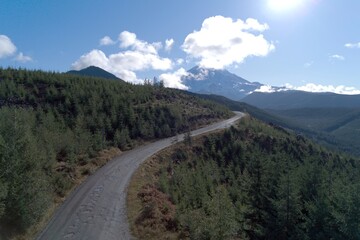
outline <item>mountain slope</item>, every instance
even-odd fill
[[[360,137],[359,130],[360,132],[360,109],[356,108],[303,108],[299,109],[277,110],[267,110],[270,114],[281,118],[285,122],[291,122],[300,128],[298,129],[306,129],[310,132],[317,132],[322,135],[328,135],[327,139],[332,138],[331,142],[341,149],[359,155]]]
[[[79,70],[73,70],[66,72],[67,74],[84,76],[95,77],[104,78],[109,79],[120,80],[119,78],[112,74],[108,72],[101,68],[94,66],[89,66],[89,67]]]
[[[140,239],[158,239],[164,236],[168,239],[348,239],[357,239],[360,234],[360,219],[356,217],[360,212],[358,197],[360,190],[359,160],[329,152],[301,136],[282,131],[251,118],[244,118],[238,125],[224,132],[220,132],[194,139],[187,144],[180,144],[149,159],[139,170],[130,186],[131,199],[128,203],[129,209],[136,213],[129,218],[133,226],[133,233]]]
[[[185,85],[190,87],[189,91],[197,93],[206,94],[214,94],[224,96],[231,99],[235,100],[239,100],[241,99],[251,92],[261,87],[262,84],[255,82],[250,82],[236,75],[231,73],[226,70],[222,70],[208,69],[199,67],[195,67],[187,71],[191,74],[183,78],[183,82]]]
[[[360,95],[343,95],[332,93],[315,93],[299,91],[281,91],[283,92],[265,93],[255,92],[240,100],[254,106],[264,109],[272,109],[279,110],[299,108],[360,108]]]
[[[207,95],[195,94],[196,96],[217,102],[226,106],[233,111],[239,111],[249,113],[250,115],[267,123],[291,130],[299,134],[302,134],[312,139],[318,143],[335,150],[341,151],[360,156],[360,136],[359,132],[360,126],[360,109],[338,108],[316,108],[280,110],[264,110],[250,105],[246,103],[236,101],[228,99],[222,96],[212,95]]]

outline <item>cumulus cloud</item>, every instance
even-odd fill
[[[15,54],[17,50],[16,46],[12,43],[11,39],[5,35],[0,35],[0,59],[3,58],[9,57],[14,55]]]
[[[102,46],[115,45],[113,44],[117,43],[108,36],[103,37],[101,40],[100,38],[99,44]]]
[[[96,49],[94,49],[88,53],[81,56],[76,62],[72,64],[72,68],[76,70],[79,70],[85,68],[89,66],[97,66],[106,70],[109,70],[108,65],[109,67],[109,60],[105,53],[100,50]]]
[[[122,48],[126,48],[131,46],[134,45],[137,40],[136,34],[127,31],[123,31],[123,32],[119,34],[120,47]]]
[[[29,62],[33,61],[31,60],[33,59],[29,56],[24,55],[21,51],[15,58],[16,61],[24,63]]]
[[[345,59],[345,57],[337,54],[333,54],[335,55],[331,55],[330,58],[329,56],[330,60],[335,60],[344,61]]]
[[[123,51],[107,55],[102,51],[98,49],[95,49],[83,55],[76,61],[72,65],[72,69],[79,70],[92,65],[102,68],[114,74],[123,80],[134,83],[140,83],[144,81],[137,78],[136,71],[150,70],[160,70],[164,71],[172,69],[174,63],[168,58],[159,57],[158,50],[162,48],[162,44],[158,42],[152,43],[137,39],[136,34],[124,30],[119,36],[120,47]]]
[[[183,84],[182,79],[184,77],[189,75],[189,73],[183,68],[181,68],[179,69],[173,73],[165,73],[160,75],[159,78],[159,79],[163,81],[165,87],[174,88],[185,90],[186,90],[190,89],[185,85]]]
[[[132,33],[127,31],[124,31],[119,35],[120,47],[125,49],[130,48],[135,51],[145,53],[158,55],[158,50],[162,48],[162,44],[161,42],[149,43],[148,42],[137,39],[136,33]]]
[[[256,92],[271,93],[275,92],[278,90],[276,89],[271,86],[267,85],[264,85],[259,88],[253,91]]]
[[[356,43],[348,43],[344,45],[345,47],[350,48],[360,48],[360,42]]]
[[[181,48],[191,57],[199,60],[198,64],[202,67],[220,69],[235,63],[242,63],[247,57],[254,56],[267,56],[275,47],[273,43],[266,40],[261,33],[270,27],[266,24],[261,24],[255,19],[250,18],[245,21],[239,19],[235,20],[221,16],[216,16],[205,19],[203,22],[200,31],[195,31],[187,36]]]
[[[17,51],[17,47],[15,45],[8,36],[4,35],[0,35],[0,59],[2,58],[13,57],[12,59],[19,62],[24,63],[32,61],[32,57],[28,56],[25,55],[21,52],[16,55]]]
[[[339,94],[343,94],[350,95],[360,94],[360,90],[359,90],[354,87],[349,87],[342,85],[337,86],[331,85],[325,85],[310,83],[306,84],[306,85],[298,87],[293,86],[290,84],[286,84],[285,87],[286,89],[291,90],[295,90],[311,92],[331,92]]]
[[[166,39],[165,44],[165,49],[166,51],[170,51],[172,48],[174,44],[174,39]]]

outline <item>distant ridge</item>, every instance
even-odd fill
[[[110,73],[101,68],[94,66],[89,66],[89,67],[79,70],[72,70],[65,73],[68,74],[84,76],[96,77],[108,79],[121,80],[121,79]]]
[[[344,95],[332,93],[317,93],[298,91],[283,91],[281,92],[267,93],[255,92],[245,97],[242,101],[254,106],[264,109],[274,109],[278,110],[283,109],[314,108],[360,108],[360,95]]]

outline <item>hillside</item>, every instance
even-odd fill
[[[45,72],[10,69],[0,69],[0,229],[10,231],[14,229],[16,233],[27,230],[41,219],[46,211],[54,205],[54,201],[61,202],[71,188],[106,162],[112,156],[147,141],[170,136],[230,116],[229,110],[213,102],[200,99],[184,92],[152,86],[136,86],[122,81]]]
[[[196,96],[200,98],[213,101],[218,103],[227,107],[233,111],[239,111],[247,113],[256,118],[268,123],[279,125],[286,128],[290,128],[295,130],[299,127],[297,126],[291,122],[284,119],[280,116],[277,116],[266,111],[253,106],[243,102],[232,100],[222,96],[217,95],[197,94],[193,94]]]
[[[226,131],[195,139],[188,140],[149,159],[136,173],[130,186],[128,204],[133,234],[140,239],[159,239],[160,236],[167,239],[357,239],[360,234],[360,219],[356,216],[360,214],[358,196],[360,192],[360,160],[329,152],[302,137],[287,132],[260,122],[252,118],[240,120],[238,126]]]
[[[321,132],[333,137],[336,142],[341,145],[342,149],[359,155],[360,137],[359,133],[360,127],[360,109],[356,108],[304,108],[302,109],[274,110],[266,110],[271,114],[280,118],[287,122],[291,122],[303,129],[307,129],[310,131]]]
[[[243,102],[234,101],[221,96],[213,95],[195,95],[201,98],[214,101],[223,105],[234,111],[239,111],[248,113],[252,116],[272,125],[283,127],[296,133],[304,135],[322,145],[337,151],[346,152],[349,154],[360,156],[360,138],[358,133],[360,128],[360,114],[358,109],[340,108],[316,108],[294,109],[282,110],[260,109]]]
[[[300,108],[360,108],[360,95],[344,95],[332,93],[317,93],[298,91],[280,91],[282,92],[267,93],[255,92],[247,96],[240,101],[242,101],[262,109],[267,109],[282,110]]]

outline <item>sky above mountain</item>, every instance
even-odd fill
[[[5,67],[9,66],[58,71],[76,70],[92,65],[100,67],[127,81],[140,83],[145,78],[157,76],[164,80],[167,86],[187,89],[181,81],[181,76],[187,75],[186,70],[196,65],[207,68],[226,69],[250,81],[276,86],[286,86],[295,89],[318,91],[332,91],[342,93],[360,93],[360,42],[360,1],[356,0],[343,1],[339,0],[224,0],[171,1],[159,0],[146,1],[132,0],[65,0],[59,1],[37,0],[1,0],[0,5],[0,66]],[[272,89],[263,87],[264,92]]]

